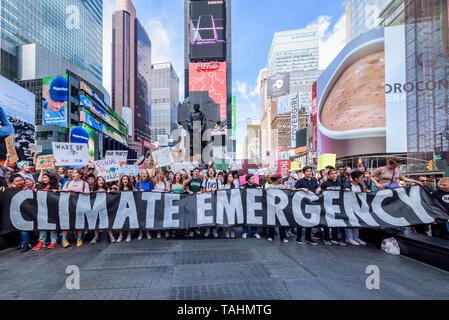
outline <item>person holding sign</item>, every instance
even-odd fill
[[[216,177],[216,171],[214,167],[210,166],[207,171],[208,178],[203,181],[202,190],[204,192],[215,194],[217,190],[222,189],[222,185],[220,181]],[[212,227],[212,230],[214,238],[218,238],[219,236],[216,227]],[[210,228],[205,228],[206,230],[204,236],[204,237],[208,238],[210,234]]]
[[[192,178],[189,172],[188,172],[183,167],[182,171],[186,174],[183,175],[179,172],[174,175],[173,184],[172,182],[171,189],[171,193],[180,194],[187,192],[186,188],[189,183],[191,182]],[[187,236],[190,230],[186,229],[184,231],[184,235]],[[177,231],[173,230],[172,235],[173,238],[176,237],[176,232]]]
[[[170,187],[167,183],[166,179],[164,175],[164,171],[160,168],[158,168],[155,173],[157,173],[156,174],[153,180],[154,187],[153,192],[157,192],[164,193],[170,192]],[[161,231],[157,231],[157,238],[160,239],[161,237]],[[165,237],[168,238],[170,236],[168,231],[165,231]]]
[[[90,191],[88,183],[82,180],[84,173],[82,169],[76,168],[72,170],[72,181],[67,182],[64,186],[62,190],[64,192],[70,192],[90,194]],[[70,246],[67,235],[68,235],[68,231],[62,231],[62,244],[65,249]],[[83,242],[82,237],[83,232],[79,229],[77,232],[77,247],[83,246]]]
[[[119,191],[133,191],[135,190],[133,185],[132,185],[128,176],[122,176],[119,181]],[[119,238],[117,239],[117,243],[118,243],[122,242],[123,238],[123,230],[119,230]],[[132,238],[131,237],[131,230],[128,230],[128,234],[126,240],[126,242],[130,242]]]
[[[30,167],[29,162],[25,161],[21,161],[17,164],[17,168],[21,171],[17,172],[26,180],[27,179],[32,180],[34,183],[35,181],[33,176],[30,172]]]

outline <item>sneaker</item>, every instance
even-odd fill
[[[287,237],[292,237],[296,235],[294,234],[289,230],[286,234]]]
[[[353,239],[348,239],[347,238],[346,243],[356,246],[360,246],[360,244],[356,241]]]
[[[287,239],[283,239],[282,242],[287,243],[290,241]]]
[[[157,232],[156,238],[159,239],[161,239],[161,233],[159,232]]]
[[[328,240],[325,240],[323,241],[326,246],[331,246],[332,244],[332,242]]]
[[[243,239],[247,239],[247,234],[245,233],[243,233],[242,236]]]
[[[22,254],[23,253],[28,251],[32,249],[31,245],[29,244],[24,244],[21,249]]]
[[[347,246],[346,242],[344,241],[340,241],[339,240],[338,245],[346,247],[344,246]]]
[[[70,246],[70,242],[69,244],[68,240],[62,240],[62,244],[64,248],[66,248]]]
[[[113,235],[111,238],[110,236],[110,241],[111,243],[115,243],[116,241],[116,240]]]
[[[368,244],[360,239],[355,239],[355,241],[357,241],[361,246],[365,246]]]
[[[77,241],[77,247],[82,247],[83,245],[83,240],[80,238],[78,238]]]
[[[131,236],[129,233],[126,239],[126,242],[131,242]]]
[[[204,236],[206,238],[208,238],[210,234],[210,229],[206,229]]]
[[[169,238],[170,237],[170,233],[167,231],[165,231],[165,238]]]
[[[143,237],[143,233],[139,233],[138,238],[139,241],[141,241]]]
[[[314,240],[312,239],[308,239],[304,241],[309,245],[313,245],[315,246],[319,244]]]
[[[123,239],[123,237],[124,236],[120,235],[117,240],[117,243],[121,243]]]
[[[231,238],[234,239],[235,237],[235,231],[231,231]]]
[[[299,239],[296,240],[297,244],[303,245],[304,243],[301,239],[297,240]]]
[[[95,238],[94,237],[90,243],[92,245],[96,244],[97,243],[99,239]]]
[[[267,240],[271,242],[273,241],[273,239],[269,237]]]
[[[219,236],[219,235],[216,229],[215,230],[214,228],[213,233],[214,238],[218,238]]]
[[[40,241],[39,241],[37,245],[33,248],[32,247],[32,251],[36,251],[42,248],[43,247],[45,247],[44,243]]]
[[[261,239],[261,236],[259,234],[255,234],[254,237],[257,239]]]
[[[200,235],[201,233],[199,229],[195,229],[195,233],[196,235]]]
[[[151,232],[147,231],[146,235],[147,239],[147,240],[151,240],[152,239]]]
[[[194,237],[194,232],[192,231],[189,232],[189,237],[192,238]]]
[[[225,235],[226,239],[229,239],[230,237],[230,232],[228,231],[227,230]]]
[[[432,237],[432,232],[431,231],[427,231],[425,232],[428,237]]]
[[[337,245],[340,243],[336,240],[331,240],[331,243]]]
[[[47,248],[47,249],[51,249],[55,248],[57,244],[55,243],[51,243]]]

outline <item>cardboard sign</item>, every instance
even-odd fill
[[[120,166],[119,173],[123,175],[130,176],[138,176],[139,172],[139,166],[137,165],[128,165],[124,164]]]
[[[157,164],[158,167],[161,167],[168,166],[173,163],[172,155],[169,148],[163,148],[156,151],[153,151],[152,154],[154,160]]]
[[[36,170],[50,170],[55,169],[54,163],[54,159],[53,155],[46,155],[42,156],[39,156],[37,159],[36,166]]]
[[[183,168],[184,169],[187,171],[189,170],[189,166],[187,162],[182,162],[180,163],[174,163],[170,165],[171,170],[174,174],[179,173],[184,174]]]
[[[56,160],[55,166],[83,166],[88,165],[89,161],[88,144],[67,143],[57,142],[52,142],[53,154]]]
[[[108,159],[114,159],[118,161],[120,165],[125,164],[127,163],[128,153],[128,151],[117,151],[113,150],[115,151],[106,151],[105,156],[105,160]]]
[[[330,166],[335,167],[336,165],[336,154],[321,154],[318,159],[318,172],[319,170],[323,170],[327,167],[325,166]]]
[[[158,135],[158,142],[160,147],[167,147],[169,142],[168,141],[168,136],[166,135]]]
[[[14,135],[11,135],[7,137],[6,136],[5,140],[7,151],[9,155],[9,161],[13,163],[17,162],[19,160],[14,144]]]
[[[95,167],[97,171],[97,176],[100,176],[104,178],[106,182],[116,181],[119,180],[120,176],[120,167],[118,161],[115,159],[104,159],[106,160],[94,161]]]
[[[31,144],[30,149],[32,153],[36,153],[38,154],[42,152],[42,145],[32,145]]]

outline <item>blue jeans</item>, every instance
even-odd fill
[[[0,137],[6,137],[10,135],[15,133],[12,125],[9,121],[2,107],[0,107],[0,121],[1,125],[0,130]]]
[[[44,243],[46,242],[48,238],[47,237],[47,232],[45,231],[40,231],[39,234],[39,241],[43,242]],[[55,231],[50,231],[50,235],[51,243],[57,243],[58,233]]]
[[[257,235],[259,234],[258,227],[251,227],[251,232],[252,230],[253,235]],[[248,234],[249,232],[248,228],[249,227],[245,226],[243,228],[243,234]]]
[[[279,232],[280,240],[282,241],[287,238],[287,231],[285,227],[279,227]],[[275,228],[273,227],[269,227],[268,230],[268,238],[274,239],[275,235]]]
[[[346,240],[355,240],[359,239],[359,228],[348,228],[346,229],[345,230],[346,236]]]
[[[27,245],[30,244],[30,234],[27,232],[21,231],[20,234],[20,239],[23,245]]]

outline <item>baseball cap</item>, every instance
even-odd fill
[[[19,161],[21,162],[17,163],[17,166],[19,170],[26,164],[30,165],[29,164],[29,162],[25,161]]]
[[[67,80],[63,77],[56,77],[56,78],[52,80],[49,90],[50,96],[53,101],[67,101],[68,91],[68,84]]]

